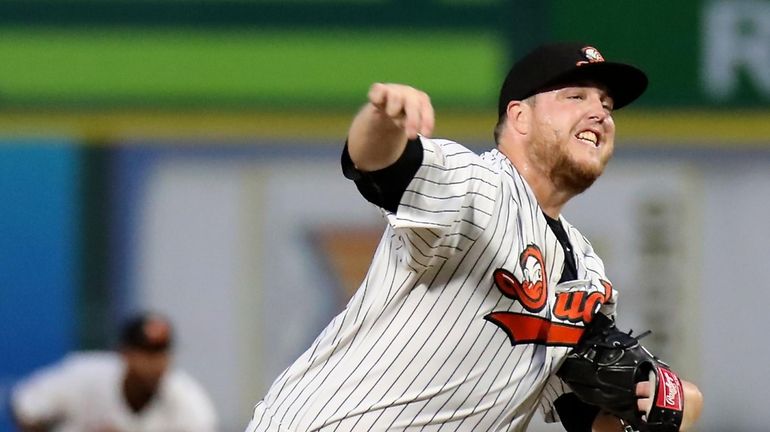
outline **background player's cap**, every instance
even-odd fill
[[[516,62],[509,72],[501,88],[499,102],[498,115],[504,114],[510,101],[524,99],[546,89],[556,86],[584,80],[591,80],[606,85],[610,94],[614,101],[614,109],[619,109],[637,99],[647,89],[648,79],[644,72],[631,65],[614,62],[607,62],[596,48],[582,43],[558,43],[540,46]]]
[[[131,348],[154,352],[166,351],[172,346],[173,338],[173,333],[171,324],[168,319],[156,313],[143,312],[136,315],[128,319],[123,325],[120,335],[120,343],[122,347]]]

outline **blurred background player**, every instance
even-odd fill
[[[42,369],[21,382],[13,389],[11,402],[13,414],[19,428],[23,431],[96,432],[142,432],[146,431],[191,432],[212,432],[217,430],[217,416],[211,400],[201,385],[185,372],[172,367],[174,335],[171,324],[167,318],[155,313],[140,313],[125,322],[121,330],[117,352],[84,352],[72,353],[57,363]]]

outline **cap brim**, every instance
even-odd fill
[[[644,93],[648,85],[648,79],[645,73],[636,67],[627,64],[608,62],[596,62],[580,66],[550,81],[547,86],[585,81],[594,81],[607,87],[607,91],[613,99],[614,109],[619,109],[631,103]]]

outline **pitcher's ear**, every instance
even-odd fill
[[[512,101],[508,103],[507,112],[507,121],[515,131],[522,135],[526,135],[530,133],[533,113],[533,107],[529,104],[523,101]]]

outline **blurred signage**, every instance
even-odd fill
[[[704,90],[709,98],[715,101],[722,101],[749,96],[752,91],[761,99],[770,103],[770,1],[733,1],[721,0],[707,3],[704,9],[702,29],[703,33],[701,79]]]
[[[607,59],[630,61],[642,67],[650,76],[650,88],[640,100],[641,105],[660,107],[761,107],[770,105],[770,2],[765,0],[704,0],[673,2],[601,2],[601,8],[587,8],[584,2],[575,2],[568,0],[552,0],[549,11],[550,37],[567,40],[580,40],[596,45]]]

